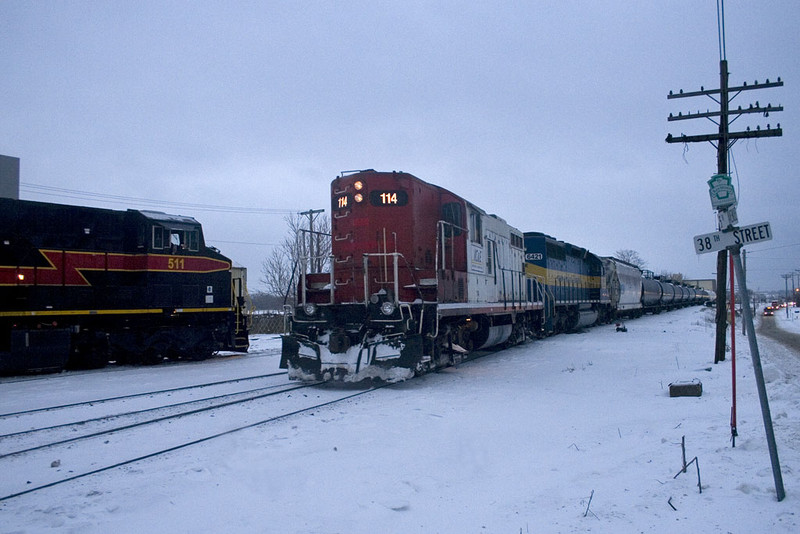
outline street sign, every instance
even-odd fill
[[[717,174],[707,181],[709,188],[709,193],[713,209],[717,210],[724,209],[731,206],[735,206],[737,203],[735,191],[731,183],[731,177],[726,174]]]
[[[738,245],[746,245],[759,242],[772,240],[773,236],[769,221],[760,223],[736,229],[732,231],[720,231],[696,236],[693,238],[695,249],[697,254],[701,254],[713,252]]]

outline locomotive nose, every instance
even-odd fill
[[[348,350],[350,346],[350,342],[349,338],[345,332],[334,332],[330,334],[328,346],[331,353],[344,353]]]

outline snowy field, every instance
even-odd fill
[[[161,456],[0,502],[1,533],[207,533],[230,532],[299,533],[462,533],[675,532],[794,533],[800,531],[800,354],[759,338],[787,498],[778,503],[746,338],[737,334],[738,439],[730,446],[731,360],[713,365],[713,311],[697,307],[627,322],[627,333],[607,326],[538,341],[317,410],[227,436]],[[62,375],[40,380],[0,379],[0,413],[76,400],[278,370],[280,339],[260,336],[248,357],[153,368],[111,369],[74,376]],[[703,396],[670,398],[670,382],[701,380]],[[702,493],[695,464],[681,475],[681,438],[685,437],[687,460],[698,458]],[[773,318],[786,328],[800,328],[800,319],[783,311]],[[170,432],[167,424],[152,432]]]
[[[788,331],[796,333],[800,333],[800,307],[793,307],[788,309],[784,308],[774,311],[774,317],[777,325],[781,328]],[[759,311],[763,311],[763,308],[759,308]]]

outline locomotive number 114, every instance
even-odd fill
[[[370,201],[373,206],[405,206],[409,200],[407,192],[402,190],[385,190],[381,191],[374,191],[370,192]]]
[[[380,200],[382,204],[398,204],[398,199],[396,192],[386,192],[380,194]]]

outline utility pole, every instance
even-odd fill
[[[324,212],[324,209],[318,209],[316,210],[312,209],[300,213],[301,216],[308,216],[309,220],[309,240],[308,253],[310,261],[310,267],[313,273],[314,272],[319,270],[320,263],[319,258],[316,257],[316,252],[314,249],[315,238],[314,225],[314,221],[315,215]]]
[[[781,275],[785,282],[785,293],[786,313],[787,319],[789,316],[789,305],[788,307],[789,300],[788,283],[788,279],[793,277],[793,273],[791,273],[787,274]]]
[[[745,131],[730,132],[730,124],[744,114],[760,113],[767,117],[770,112],[783,111],[783,106],[760,105],[758,101],[747,108],[740,107],[730,110],[730,102],[744,91],[784,86],[780,78],[775,82],[755,83],[749,86],[746,82],[739,86],[728,87],[728,64],[726,59],[720,59],[720,89],[706,89],[702,86],[699,91],[687,92],[681,90],[677,93],[670,91],[668,99],[685,98],[699,96],[707,96],[719,104],[719,111],[694,112],[670,114],[668,118],[670,122],[690,119],[705,118],[718,125],[718,132],[714,134],[667,136],[666,143],[710,142],[717,150],[717,175],[728,175],[728,151],[740,139],[782,136],[782,131],[779,123],[775,129],[768,124],[764,131],[759,126],[754,131],[748,127]],[[726,302],[727,250],[723,249],[717,253],[717,286],[715,363],[725,360],[726,332]],[[734,208],[719,211],[720,230],[733,226],[738,222]]]
[[[732,266],[743,294],[747,295],[745,272],[742,264],[741,251],[744,245],[773,239],[769,222],[759,223],[740,230],[736,213],[737,200],[728,169],[729,148],[739,139],[782,136],[780,124],[773,130],[768,123],[766,130],[761,129],[731,132],[730,123],[747,113],[762,113],[766,118],[770,112],[783,110],[782,106],[762,106],[757,102],[746,110],[739,106],[736,110],[730,111],[730,102],[743,91],[783,86],[783,81],[760,83],[730,88],[728,84],[728,67],[725,55],[724,34],[724,4],[720,1],[718,5],[718,18],[720,25],[720,88],[686,93],[681,90],[678,94],[669,93],[668,99],[698,96],[707,96],[719,104],[721,110],[674,115],[670,114],[668,121],[706,118],[718,125],[718,134],[688,136],[684,134],[676,137],[669,134],[666,139],[667,143],[708,141],[717,148],[717,173],[708,182],[712,207],[717,213],[719,231],[693,237],[696,253],[701,254],[717,251],[717,319],[715,363],[725,360],[726,322],[726,270],[727,250],[731,252]],[[772,422],[752,315],[749,306],[743,306],[743,313],[748,332],[750,349],[770,456],[778,501],[782,501],[785,495]],[[736,436],[734,403],[731,420],[732,437]],[[735,290],[731,279],[731,292]],[[735,373],[731,374],[735,385]],[[732,328],[732,341],[735,333]]]

